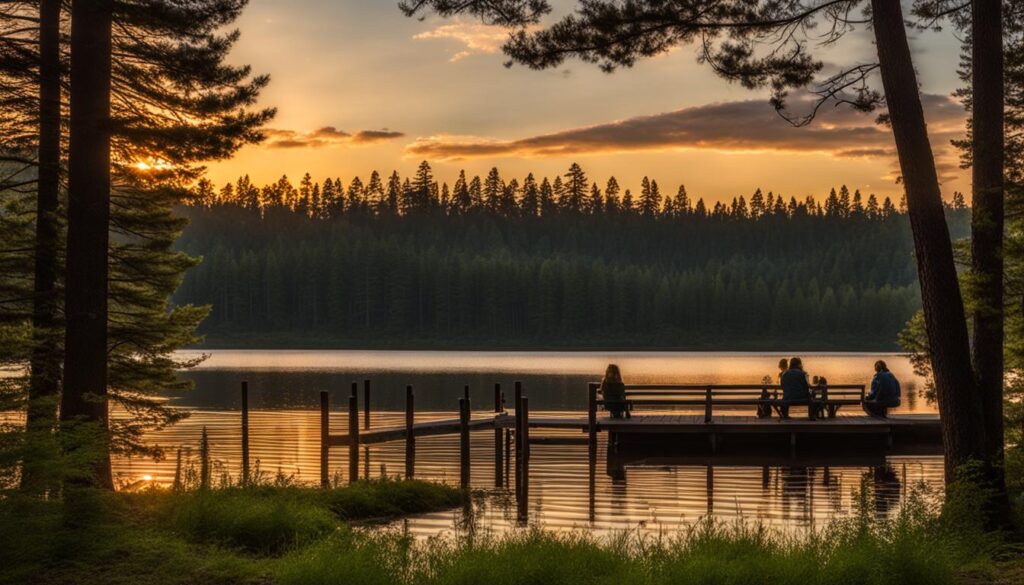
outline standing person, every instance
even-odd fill
[[[875,373],[871,383],[871,389],[862,406],[865,412],[870,415],[883,418],[887,417],[887,409],[901,406],[901,392],[900,385],[897,379],[889,370],[883,360],[877,360],[874,365]]]
[[[789,368],[779,377],[783,392],[783,403],[780,408],[780,416],[784,419],[789,418],[789,407],[793,404],[811,404],[811,394],[807,374],[802,367],[802,360],[798,357],[794,357],[789,360]],[[809,406],[809,418],[814,418],[813,406]]]
[[[600,389],[602,398],[604,402],[604,408],[610,413],[613,418],[621,418],[624,413],[629,416],[625,393],[625,386],[622,380],[621,374],[618,366],[614,364],[608,364]]]

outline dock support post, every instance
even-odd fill
[[[325,391],[320,391],[320,422],[321,426],[320,449],[320,477],[321,487],[325,488],[329,487],[328,462],[329,438],[329,393]]]
[[[249,416],[248,393],[248,381],[241,381],[241,433],[242,465],[242,473],[241,482],[243,486],[248,486],[250,479],[250,463],[249,440]]]
[[[406,436],[405,473],[406,479],[414,478],[415,456],[414,414],[414,395],[413,386],[407,384],[406,389],[406,399],[405,422]]]
[[[706,465],[706,488],[707,510],[707,514],[710,518],[714,512],[714,474],[712,465]]]
[[[796,458],[797,437],[796,433],[790,433],[790,454],[791,458]]]
[[[522,440],[522,414],[521,410],[522,394],[522,383],[517,381],[514,385],[514,399],[515,419],[513,433],[515,457],[514,465],[515,467],[514,479],[515,483],[515,495],[518,502],[521,494]]]
[[[511,464],[512,460],[511,451],[511,431],[508,429],[504,429],[504,453],[505,487],[508,486],[510,476],[512,475],[511,470]]]
[[[364,394],[364,428],[369,429],[371,425],[371,404],[370,400],[371,388],[371,384],[369,379],[365,379],[363,384]]]
[[[500,488],[503,484],[503,470],[504,466],[502,458],[503,451],[502,438],[502,429],[495,423],[494,434],[494,486]],[[494,389],[494,407],[495,419],[503,410],[504,397],[503,396],[500,383],[496,383]]]
[[[705,408],[705,412],[704,423],[711,423],[713,415],[712,396],[712,390],[711,386],[706,387]]]
[[[459,400],[460,416],[460,484],[463,489],[468,489],[470,484],[470,433],[469,429],[470,415],[470,402],[466,397]]]
[[[522,523],[526,523],[528,518],[529,484],[529,461],[530,455],[529,432],[529,418],[528,398],[523,396],[517,406],[517,413],[521,411],[521,428],[522,436],[521,441],[522,457],[519,496],[517,504],[518,520]]]
[[[598,384],[591,382],[588,386],[588,442],[591,458],[596,457],[597,437],[597,396]]]
[[[359,468],[359,423],[358,400],[358,383],[352,382],[352,391],[349,397],[349,477],[350,483],[358,482]]]

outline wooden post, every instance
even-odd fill
[[[588,443],[591,457],[596,456],[597,438],[597,396],[598,384],[591,382],[588,386]]]
[[[321,390],[320,395],[321,434],[320,457],[320,472],[321,486],[325,488],[329,487],[328,463],[329,441],[329,393]]]
[[[713,514],[714,508],[714,484],[713,465],[706,465],[706,484],[707,514],[710,518]]]
[[[349,477],[350,483],[358,482],[359,466],[359,415],[358,410],[357,383],[353,383],[353,391],[349,398]]]
[[[406,439],[406,452],[405,471],[406,479],[414,478],[415,456],[414,414],[414,393],[412,385],[406,385],[406,408],[405,417]]]
[[[470,415],[470,402],[466,397],[459,400],[460,418],[460,484],[463,489],[468,489],[470,484],[470,433],[469,429]]]
[[[243,486],[248,486],[250,479],[250,462],[249,439],[249,416],[248,393],[248,385],[247,381],[241,381],[241,423],[242,473],[241,482]]]
[[[523,396],[517,406],[517,413],[521,412],[521,431],[523,435],[521,439],[522,459],[520,474],[520,483],[519,496],[517,504],[518,519],[521,523],[525,523],[528,518],[529,488],[529,459],[530,455],[529,434],[529,418],[528,398]]]
[[[502,429],[495,423],[494,432],[494,486],[500,488],[503,484],[502,439]],[[494,402],[495,422],[497,422],[497,417],[503,410],[503,403],[504,401],[500,383],[496,383],[494,389]]]
[[[364,428],[369,430],[371,423],[371,414],[370,391],[371,386],[369,379],[365,379],[363,384],[364,394]]]
[[[521,496],[522,480],[522,461],[523,457],[522,448],[522,439],[523,435],[522,424],[522,387],[520,382],[516,382],[514,388],[514,397],[515,419],[513,433],[514,431],[515,471],[515,495],[518,503]]]
[[[712,396],[712,389],[709,385],[706,389],[705,408],[705,423],[711,423],[713,415]]]

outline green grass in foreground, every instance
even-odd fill
[[[921,504],[912,503],[891,520],[875,520],[866,504],[858,515],[809,534],[784,534],[749,524],[702,522],[685,533],[653,538],[630,533],[602,539],[583,533],[550,533],[535,529],[494,537],[465,537],[416,541],[393,530],[349,527],[348,522],[447,508],[459,503],[461,495],[451,488],[420,482],[373,481],[333,490],[265,487],[182,493],[152,492],[138,494],[72,493],[61,503],[17,498],[0,501],[0,583],[53,584],[108,584],[249,583],[294,585],[333,584],[486,585],[601,584],[839,584],[900,585],[992,582],[996,575],[1021,574],[1014,565],[995,570],[991,559],[998,543],[963,521],[938,516]]]

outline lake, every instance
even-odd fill
[[[240,455],[239,433],[240,383],[249,382],[251,455],[266,476],[281,474],[302,482],[316,482],[319,475],[319,392],[332,392],[332,433],[345,433],[346,419],[342,404],[353,381],[372,380],[373,425],[401,425],[406,384],[416,388],[417,420],[453,416],[465,385],[469,385],[474,410],[491,410],[494,385],[499,382],[510,397],[514,382],[521,381],[534,415],[585,411],[587,382],[598,380],[608,362],[619,364],[627,383],[756,384],[775,374],[781,354],[670,352],[514,352],[283,350],[212,350],[204,364],[182,375],[195,382],[195,390],[172,398],[172,404],[191,411],[191,418],[147,438],[168,450],[166,461],[117,459],[114,470],[121,484],[138,487],[151,482],[168,483],[173,479],[175,451],[181,446],[186,462],[193,461],[203,426],[208,430],[217,475],[238,476]],[[809,527],[853,512],[861,485],[873,487],[872,506],[877,514],[888,514],[918,488],[938,498],[942,488],[942,458],[937,456],[890,457],[870,466],[840,462],[827,466],[802,466],[798,459],[784,466],[696,465],[635,465],[613,478],[603,466],[605,447],[602,434],[597,472],[590,478],[586,445],[536,445],[531,448],[529,523],[555,529],[587,528],[599,532],[630,530],[657,532],[676,530],[709,514],[719,518],[741,518],[786,527]],[[411,518],[404,526],[414,534],[428,535],[457,530],[504,530],[517,525],[515,501],[506,478],[496,488],[492,431],[476,431],[472,437],[472,485],[481,491],[470,508]],[[936,408],[918,395],[924,384],[903,356],[860,353],[802,353],[808,374],[825,376],[833,384],[868,384],[875,359],[885,359],[904,386],[904,403],[897,412],[930,413]],[[459,438],[455,436],[417,438],[416,477],[455,483],[459,482]],[[397,475],[404,473],[405,443],[400,441],[364,447],[362,461],[364,476]],[[347,474],[347,448],[334,448],[330,456],[331,473]]]

